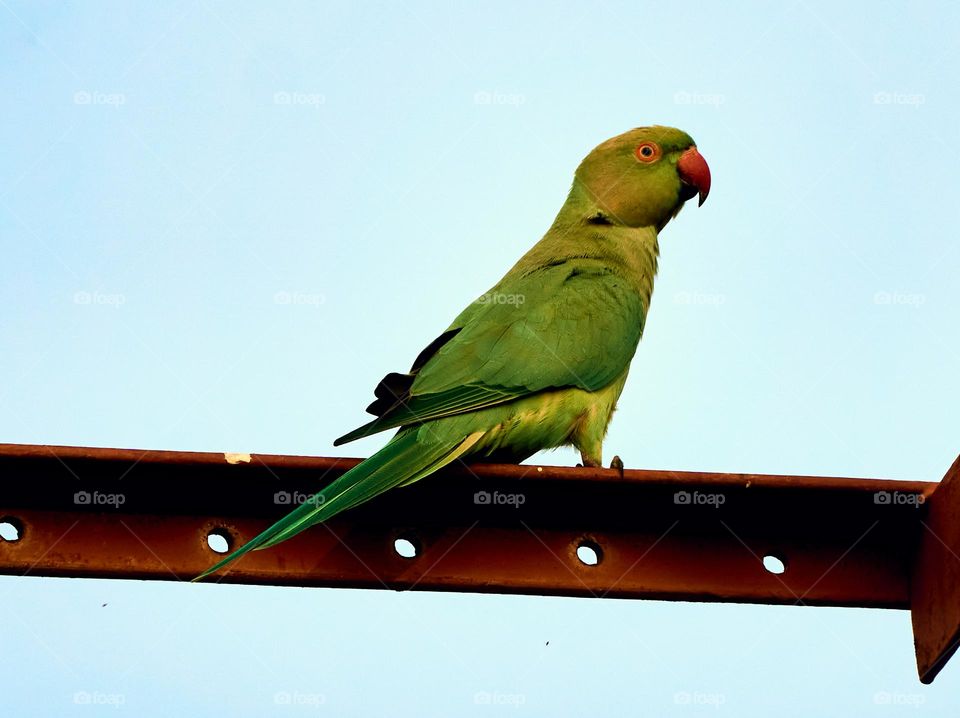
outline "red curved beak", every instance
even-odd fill
[[[694,190],[685,199],[692,198],[695,194],[699,194],[699,207],[703,204],[707,197],[710,189],[711,177],[709,168],[705,160],[694,145],[682,153],[677,162],[677,170],[682,182]]]

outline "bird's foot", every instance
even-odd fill
[[[581,451],[581,459],[582,463],[578,464],[577,467],[598,468],[602,468],[602,462],[598,460],[588,456]]]
[[[624,478],[624,463],[618,455],[615,455],[611,461],[610,468],[619,472],[620,478]]]

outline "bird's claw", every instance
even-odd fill
[[[615,455],[611,461],[610,468],[619,472],[620,478],[624,478],[624,464],[619,456]]]

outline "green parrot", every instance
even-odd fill
[[[710,170],[691,137],[676,128],[653,126],[633,129],[606,141],[590,152],[577,168],[568,197],[547,233],[486,293],[468,306],[416,359],[408,373],[389,373],[375,389],[375,400],[366,410],[377,418],[334,441],[338,445],[390,429],[399,429],[384,447],[198,577],[208,576],[250,551],[268,548],[390,489],[411,484],[460,459],[519,462],[544,449],[573,444],[580,452],[584,466],[601,467],[603,439],[640,339],[649,308],[659,252],[658,234],[694,195],[702,205],[710,189]]]

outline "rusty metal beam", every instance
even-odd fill
[[[912,573],[911,588],[911,609],[919,674],[922,682],[930,684],[960,645],[960,522],[958,518],[960,503],[960,458],[958,458],[939,485],[920,521],[922,527]]]
[[[410,487],[394,491],[272,549],[247,555],[215,580],[233,583],[430,590],[912,609],[921,679],[928,683],[951,654],[960,636],[960,525],[950,520],[960,505],[960,459],[942,483],[866,479],[636,470],[616,471],[542,466],[483,465],[457,466]],[[235,548],[358,462],[354,459],[105,449],[0,444],[0,520],[19,532],[17,541],[0,540],[0,574],[188,580],[218,559],[207,540],[211,533],[223,536]],[[418,551],[414,558],[403,558],[394,546],[404,538]],[[581,547],[595,552],[597,565],[586,565],[577,554]],[[763,559],[786,567],[780,575],[765,568]]]

